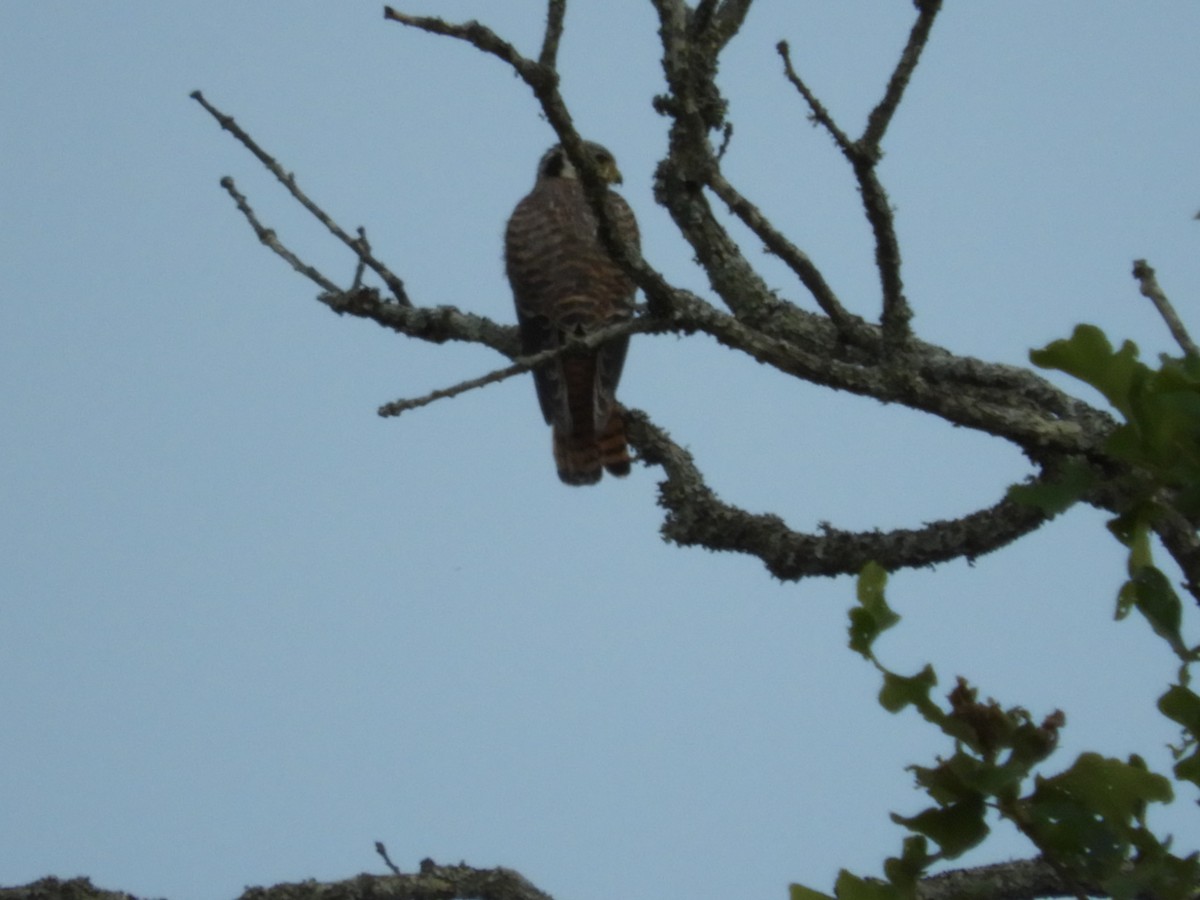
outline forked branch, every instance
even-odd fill
[[[612,248],[651,300],[649,313],[584,339],[586,347],[629,333],[703,333],[784,373],[822,385],[929,412],[948,421],[1012,440],[1044,468],[1063,455],[1099,458],[1112,421],[1029,372],[961,357],[913,338],[904,345],[912,364],[897,368],[886,364],[887,330],[848,313],[810,259],[782,235],[722,174],[703,130],[713,122],[680,112],[694,98],[721,105],[714,83],[717,53],[745,12],[746,4],[729,0],[701,4],[689,22],[687,6],[678,0],[655,0],[665,35],[681,58],[664,50],[664,62],[679,93],[666,107],[673,118],[671,155],[660,170],[660,194],[733,314],[724,312],[692,293],[670,285],[628,248]],[[922,566],[959,556],[973,557],[996,549],[1039,526],[1042,515],[1004,500],[961,518],[887,532],[844,532],[825,525],[812,535],[794,531],[778,516],[752,514],[719,500],[692,459],[642,412],[630,415],[631,441],[645,463],[663,467],[660,502],[668,512],[662,533],[675,542],[756,555],[781,579],[852,573],[872,558],[891,568]],[[505,366],[416,398],[395,401],[380,408],[381,415],[393,415],[510,378],[575,347],[523,359],[515,328],[451,307],[417,307],[409,301],[398,278],[374,257],[361,231],[356,239],[335,223],[249,135],[197,93],[195,99],[266,166],[301,204],[357,255],[360,271],[349,289],[342,288],[286,248],[229,180],[225,186],[260,240],[323,289],[319,299],[335,311],[367,318],[405,335],[433,342],[466,341],[488,346],[511,360]],[[459,25],[387,9],[389,19],[433,33],[455,37],[507,62],[529,85],[570,155],[575,153],[586,186],[593,172],[559,91],[554,67],[566,3],[548,0],[546,30],[537,62],[527,58],[488,28],[474,21]],[[771,249],[787,262],[817,299],[825,316],[806,312],[772,295],[707,204],[707,191],[712,191]],[[363,266],[380,274],[398,296],[393,302],[359,281]],[[913,37],[891,84],[904,84],[921,41]],[[698,72],[681,69],[689,52],[710,53]],[[811,105],[839,141],[837,126],[813,97]],[[861,166],[870,162],[845,138]],[[602,225],[606,207],[597,206]]]
[[[284,186],[295,199],[336,237],[349,248],[369,267],[376,272],[392,292],[397,302],[407,306],[411,305],[402,282],[385,265],[370,254],[361,241],[351,236],[335,222],[300,189],[293,174],[287,172],[242,129],[237,124],[233,118],[222,113],[210,104],[200,91],[196,89],[190,96],[215,118],[224,130],[228,131],[254,155]]]
[[[901,256],[890,199],[875,170],[882,156],[881,141],[897,109],[927,42],[935,19],[941,7],[941,0],[923,0],[917,3],[918,14],[905,47],[890,77],[883,96],[870,114],[863,135],[855,141],[837,125],[833,117],[792,66],[788,42],[782,41],[776,46],[784,64],[785,75],[807,104],[812,120],[826,130],[851,165],[858,183],[865,214],[875,238],[875,262],[880,279],[882,299],[881,323],[889,359],[893,364],[903,358],[902,352],[911,337],[910,323],[912,312],[904,293],[901,271]]]

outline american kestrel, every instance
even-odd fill
[[[555,145],[541,157],[533,190],[515,207],[506,227],[505,253],[506,271],[513,290],[524,355],[565,345],[571,339],[632,317],[636,286],[611,258],[598,237],[596,222],[574,168],[561,145]],[[628,346],[628,336],[589,351],[568,351],[533,372],[539,402],[546,422],[552,426],[554,455],[561,481],[573,485],[594,484],[602,478],[602,468],[619,477],[629,474],[630,464],[623,411],[614,397]],[[606,199],[608,216],[625,246],[639,247],[639,232],[633,212],[622,197],[609,188]],[[600,144],[585,142],[585,149],[608,186],[623,180],[612,154]]]

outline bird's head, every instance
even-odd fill
[[[538,168],[538,177],[577,178],[577,171],[560,143],[548,149],[540,160]],[[590,157],[602,179],[608,184],[620,184],[623,180],[612,153],[598,143],[585,141],[583,145],[585,151]]]

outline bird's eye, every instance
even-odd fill
[[[604,165],[612,162],[612,158],[609,154],[603,153],[599,153],[594,156],[594,161],[599,164]]]

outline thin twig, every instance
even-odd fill
[[[279,241],[275,231],[262,225],[246,199],[237,189],[232,177],[224,176],[219,183],[234,200],[238,208],[246,218],[261,242],[286,261],[295,270],[322,287],[327,291],[340,292],[341,288],[327,278],[314,267],[302,261]]]
[[[829,133],[851,165],[858,182],[865,215],[872,229],[876,246],[876,264],[881,286],[881,322],[886,348],[895,350],[906,344],[911,336],[909,325],[912,313],[903,292],[900,251],[890,201],[874,170],[879,158],[879,147],[851,140],[838,125],[793,68],[787,41],[780,41],[777,49],[784,63],[786,77],[800,93],[810,108],[810,118]],[[894,73],[890,84],[899,84],[901,93],[912,71],[910,67],[902,79]],[[908,66],[910,54],[902,56],[896,71]],[[885,108],[886,97],[877,109]],[[886,115],[881,121],[886,128]]]
[[[526,80],[540,78],[552,70],[524,57],[512,44],[502,39],[489,28],[474,20],[459,24],[451,23],[437,17],[412,15],[400,12],[389,6],[384,6],[384,19],[434,34],[453,37],[471,44],[480,50],[500,58],[511,66]]]
[[[596,331],[581,339],[572,339],[567,344],[528,356],[518,358],[511,364],[475,378],[469,379],[447,388],[436,389],[419,397],[394,401],[379,407],[378,414],[382,417],[394,417],[411,410],[423,407],[442,399],[448,399],[478,388],[502,381],[537,368],[565,354],[587,350],[593,350],[605,343],[618,338],[638,333],[666,330],[666,324],[644,317],[619,323]]]
[[[491,372],[483,376],[466,380],[447,388],[437,389],[419,397],[393,401],[379,407],[377,412],[380,417],[396,417],[403,413],[429,405],[439,400],[452,398],[466,392],[502,381],[530,370],[535,365],[520,362]]]
[[[366,266],[363,256],[360,252],[353,280],[351,290],[357,290],[362,287],[362,281]],[[361,248],[366,254],[370,255],[370,245],[366,236],[366,232],[364,226],[359,226],[357,230],[359,244]]]
[[[890,78],[883,97],[870,114],[863,135],[855,144],[854,167],[866,213],[876,239],[876,264],[881,278],[882,300],[881,322],[886,349],[897,351],[910,340],[912,311],[903,292],[900,249],[895,230],[894,214],[886,192],[876,174],[875,167],[882,156],[881,142],[927,43],[935,19],[942,5],[942,0],[917,0],[918,16],[905,47]]]
[[[862,150],[878,158],[880,143],[901,100],[929,37],[935,19],[942,5],[942,0],[922,0],[918,3],[919,15],[910,32],[909,39],[889,80],[884,96],[869,115],[865,130],[858,144]]]
[[[378,855],[380,855],[387,866],[396,876],[403,876],[403,872],[393,863],[384,844],[380,841],[375,841],[375,849]]]
[[[827,110],[794,69],[790,56],[790,48],[787,41],[779,41],[776,48],[784,64],[785,74],[789,81],[801,95],[809,107],[811,120],[825,129],[833,138],[844,154],[852,158],[856,151],[853,141],[836,124]]]
[[[311,214],[376,272],[392,292],[399,304],[411,306],[402,282],[381,262],[368,253],[356,238],[352,237],[327,214],[300,190],[293,174],[288,173],[243,130],[239,127],[231,116],[226,115],[209,103],[198,89],[189,95],[215,118],[218,123],[256,156],[259,160]]]
[[[1137,259],[1133,265],[1133,276],[1139,282],[1141,294],[1150,299],[1167,325],[1172,335],[1187,356],[1200,356],[1200,349],[1192,340],[1185,326],[1167,297],[1157,282],[1155,270],[1143,259]]]
[[[549,0],[548,4],[546,29],[538,61],[541,66],[553,70],[557,64],[557,55],[563,31],[566,7],[566,0]]]
[[[717,171],[712,174],[709,184],[713,190],[734,214],[753,231],[770,251],[782,259],[792,270],[812,295],[818,304],[842,334],[848,337],[862,324],[861,320],[847,312],[812,260],[775,228],[759,209],[742,195]]]

